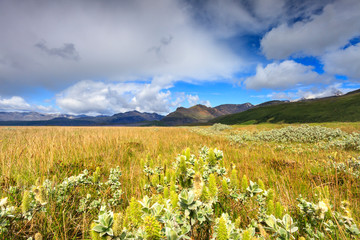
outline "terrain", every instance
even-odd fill
[[[179,107],[173,112],[164,117],[160,122],[166,125],[172,126],[177,125],[182,125],[198,123],[204,123],[208,121],[217,117],[229,114],[242,112],[247,110],[253,107],[253,105],[249,103],[245,103],[243,104],[228,104],[220,105],[214,108],[205,106],[200,104],[189,108]]]
[[[278,102],[274,104],[256,107],[245,112],[223,116],[210,120],[211,123],[235,124],[254,123],[262,123],[266,122],[275,123],[300,123],[323,122],[351,122],[360,121],[360,92],[359,90],[351,92],[341,96],[337,96],[308,100],[303,100],[295,102]]]
[[[0,127],[0,224],[0,236],[4,239],[26,239],[30,237],[46,239],[130,239],[142,237],[146,239],[183,239],[182,235],[195,239],[277,239],[296,239],[321,237],[325,239],[355,239],[359,236],[360,176],[360,137],[360,122],[350,123],[323,123],[306,125],[290,124],[266,124],[230,126],[219,124],[209,127],[90,127]]]
[[[147,124],[148,122],[161,120],[164,116],[154,113],[142,113],[134,110],[128,112],[115,114],[111,116],[97,116],[93,117],[89,116],[82,116],[62,115],[58,116],[53,114],[45,114],[33,113],[29,114],[23,113],[4,113],[3,119],[7,119],[9,120],[0,121],[0,125],[7,126],[92,126],[115,125],[140,125]],[[21,120],[15,116],[22,114],[28,117]],[[32,120],[26,120],[24,119],[31,119]],[[42,117],[35,117],[40,116]]]

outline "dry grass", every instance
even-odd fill
[[[3,190],[13,185],[31,186],[39,179],[52,179],[54,175],[59,179],[77,174],[87,168],[92,173],[99,165],[104,176],[107,176],[110,169],[119,166],[122,172],[122,187],[127,197],[133,196],[138,197],[142,196],[141,181],[143,176],[140,161],[148,156],[154,159],[160,155],[163,161],[173,161],[177,154],[189,146],[194,153],[203,146],[216,147],[224,152],[225,165],[229,168],[231,163],[236,164],[240,178],[244,173],[252,180],[262,179],[266,185],[274,189],[279,200],[290,209],[296,205],[295,199],[300,195],[312,198],[317,187],[329,186],[334,202],[338,204],[345,199],[351,202],[355,217],[360,214],[360,186],[358,182],[342,176],[340,182],[337,175],[329,174],[329,170],[324,162],[328,161],[329,151],[320,149],[314,152],[310,145],[302,144],[301,147],[306,151],[298,152],[294,151],[276,150],[276,143],[270,143],[259,144],[255,142],[244,145],[235,145],[222,136],[203,136],[190,131],[186,128],[164,127],[0,127],[0,182]],[[234,129],[251,131],[270,129],[286,125],[265,125],[238,126]],[[339,127],[343,130],[350,132],[360,130],[359,124],[345,124],[336,123],[325,125],[331,127]],[[349,156],[356,156],[356,152],[338,150],[338,159],[343,160]]]

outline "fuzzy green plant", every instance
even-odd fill
[[[188,160],[189,162],[191,155],[190,148],[187,148],[185,151],[184,155],[186,156],[186,160]]]
[[[249,229],[248,229],[244,231],[243,230],[242,236],[242,240],[251,240],[252,238],[251,233]]]
[[[206,203],[207,202],[209,201],[210,197],[209,191],[208,187],[204,186],[203,186],[200,198],[201,201]]]
[[[228,195],[229,195],[230,192],[229,191],[228,184],[225,178],[224,180],[223,178],[222,183],[222,190],[223,194]]]
[[[235,227],[240,228],[241,222],[241,217],[237,217],[235,221]]]
[[[228,230],[227,229],[226,222],[224,218],[225,217],[221,217],[219,220],[219,221],[217,229],[217,238],[215,239],[220,240],[228,240],[229,238]]]
[[[208,183],[209,193],[211,197],[215,197],[217,194],[218,190],[216,180],[216,178],[214,174],[210,174],[209,177]]]
[[[269,200],[274,201],[274,193],[273,189],[269,189],[268,192],[266,199],[266,203],[267,202],[271,201]]]
[[[171,191],[170,193],[170,197],[172,208],[177,208],[178,204],[178,195],[175,191]]]
[[[260,189],[265,190],[265,186],[264,182],[260,179],[258,179],[258,184]]]
[[[30,192],[26,190],[25,192],[24,190],[21,206],[21,210],[23,214],[27,213],[30,209],[31,201],[32,201],[31,197]]]
[[[160,181],[159,183],[159,176],[157,175],[153,175],[151,178],[151,182],[154,187],[157,187],[155,186],[159,185]]]
[[[231,172],[231,187],[234,189],[239,189],[239,184],[238,173],[236,169],[237,168],[233,168]]]
[[[276,202],[275,207],[274,214],[276,218],[281,218],[283,214],[284,209],[280,202]]]
[[[166,185],[163,190],[163,195],[164,199],[168,199],[170,195],[169,190],[169,189]]]
[[[166,183],[170,183],[172,179],[172,174],[173,174],[172,170],[168,169],[166,171],[165,177],[166,175]]]
[[[154,216],[146,216],[144,219],[145,230],[146,234],[146,240],[160,240],[161,238],[161,226]]]
[[[245,192],[248,187],[248,180],[246,175],[243,175],[241,182],[241,191],[244,192]]]
[[[266,208],[267,206],[266,212],[269,216],[270,215],[274,214],[274,204],[273,200],[269,200],[267,203],[267,204]]]
[[[114,220],[113,225],[112,227],[114,236],[120,236],[122,232],[123,228],[123,215],[120,213],[115,213],[114,216]]]
[[[215,166],[217,163],[217,159],[215,155],[214,149],[212,148],[210,148],[208,152],[208,165],[211,167]]]
[[[126,210],[126,219],[123,224],[130,228],[135,228],[139,226],[142,222],[142,218],[141,205],[133,196],[127,209]]]
[[[94,183],[98,183],[100,179],[100,173],[101,175],[100,171],[101,171],[100,167],[97,167],[93,174],[92,179]]]

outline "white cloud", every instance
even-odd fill
[[[180,96],[180,97],[173,99],[171,92],[168,90],[172,85],[168,82],[172,79],[169,77],[167,78],[154,78],[152,82],[148,83],[123,82],[121,83],[106,83],[98,81],[93,81],[87,80],[81,81],[61,92],[56,98],[56,103],[63,111],[75,114],[88,114],[92,115],[101,114],[110,114],[135,110],[143,112],[155,112],[164,114],[169,112],[171,108],[176,106],[183,102],[184,98]]]
[[[211,107],[211,105],[210,101],[206,100],[200,100],[199,96],[198,95],[194,95],[188,94],[186,97],[190,107],[195,105],[200,104],[204,105],[208,107]]]
[[[156,0],[152,2],[139,0],[129,1],[73,1],[69,0],[61,1],[19,1],[5,0],[0,2],[0,32],[2,36],[0,46],[0,75],[1,93],[14,95],[30,86],[35,87],[41,87],[55,91],[61,90],[83,79],[105,79],[111,81],[123,81],[147,79],[156,76],[163,76],[172,75],[175,79],[205,81],[209,81],[221,78],[229,79],[245,65],[241,58],[236,55],[226,46],[218,41],[213,34],[195,23],[186,4],[180,1]]]
[[[315,87],[300,89],[296,91],[282,92],[274,92],[270,94],[269,93],[266,97],[274,99],[280,99],[278,100],[284,99],[288,100],[295,101],[303,99],[309,99],[322,98],[326,97],[339,95],[344,94],[351,91],[356,90],[355,88],[349,88],[343,87],[342,83],[336,83],[329,86],[323,87]]]
[[[26,100],[19,96],[14,96],[7,98],[2,98],[0,95],[0,111],[10,112],[15,111],[21,111],[19,112],[28,111],[34,111],[50,113],[51,112],[57,112],[57,110],[50,106],[37,105],[28,103]]]
[[[249,89],[260,89],[264,88],[275,89],[285,89],[303,85],[304,84],[309,84],[324,81],[328,81],[328,79],[324,79],[324,77],[313,71],[313,66],[306,66],[295,62],[291,60],[287,60],[280,63],[276,63],[276,62],[269,64],[264,68],[264,67],[258,64],[255,75],[247,78],[244,82],[245,86]]]
[[[312,15],[309,19],[305,19],[292,25],[283,24],[273,29],[265,35],[261,41],[262,50],[266,57],[276,59],[283,59],[295,54],[301,54],[319,56],[325,53],[325,52],[335,50],[347,44],[350,39],[360,35],[360,30],[359,26],[360,18],[360,1],[356,0],[339,0],[327,5],[319,15]]]
[[[324,64],[324,70],[329,73],[333,74],[344,75],[348,76],[351,80],[360,81],[360,42],[356,45],[350,46],[348,48],[335,51],[327,54],[322,57],[322,60]]]
[[[3,111],[15,110],[20,111],[30,110],[31,108],[30,104],[29,104],[21,97],[18,96],[14,96],[10,98],[0,98],[0,110]]]

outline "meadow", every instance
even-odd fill
[[[323,123],[306,125],[269,124],[228,126],[219,124],[209,127],[0,127],[0,179],[1,189],[0,236],[4,239],[209,239],[358,239],[360,234],[358,229],[360,217],[360,123]]]

